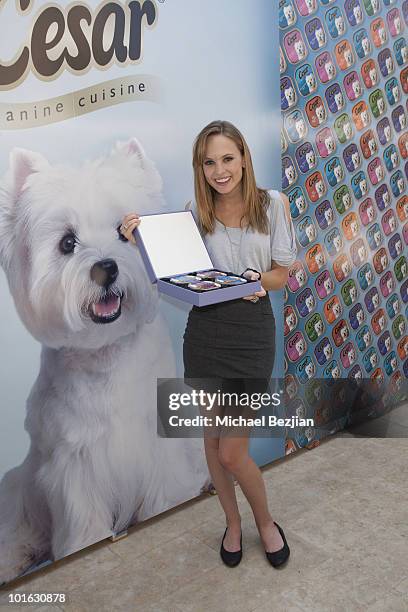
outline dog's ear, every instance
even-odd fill
[[[24,189],[26,182],[30,175],[38,172],[49,165],[47,161],[39,154],[29,151],[21,149],[13,149],[10,155],[10,168],[6,178],[0,183],[0,264],[6,269],[10,260],[16,229],[16,222],[15,205]]]
[[[11,151],[10,158],[10,162],[12,182],[12,188],[14,196],[14,202],[18,199],[24,189],[27,180],[31,175],[39,172],[49,167],[49,164],[45,158],[38,153],[22,149],[16,148]]]
[[[143,160],[147,158],[144,150],[140,142],[135,138],[131,138],[130,140],[123,142],[117,142],[116,146],[112,152],[112,155],[119,155],[123,156],[127,158],[131,158],[136,161],[139,165],[143,166]]]

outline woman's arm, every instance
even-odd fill
[[[283,288],[287,282],[288,276],[288,267],[281,266],[272,261],[272,269],[269,271],[261,274],[261,282],[262,286],[266,291],[275,290],[279,290]]]
[[[289,268],[278,264],[272,260],[271,270],[261,274],[261,283],[266,291],[275,290],[279,290],[283,288],[287,282]],[[286,216],[289,223],[291,222],[290,205],[288,198],[284,193],[280,193],[281,198],[284,203]]]

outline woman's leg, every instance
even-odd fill
[[[225,513],[228,529],[224,541],[224,548],[231,553],[240,550],[241,524],[241,519],[237,502],[234,483],[234,479],[231,473],[223,467],[219,460],[219,438],[217,438],[205,435],[204,440],[206,458],[212,482],[217,492],[220,503]]]
[[[238,482],[252,509],[257,526],[266,551],[269,552],[274,552],[281,549],[284,543],[269,511],[265,487],[261,471],[248,453],[249,438],[246,434],[241,437],[235,437],[221,436],[219,440],[218,459],[222,466],[229,472],[234,475]]]

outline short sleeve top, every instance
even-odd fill
[[[279,265],[287,267],[294,263],[297,253],[295,235],[292,220],[288,221],[284,203],[278,191],[270,190],[268,194],[270,199],[267,211],[270,230],[268,235],[261,233],[251,228],[228,227],[216,219],[214,233],[203,235],[203,239],[214,267],[237,274],[242,274],[248,267],[263,272],[271,271],[272,261]],[[198,221],[198,211],[194,201],[190,208],[197,223]]]

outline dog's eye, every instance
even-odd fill
[[[62,238],[59,244],[59,248],[62,254],[67,255],[73,253],[74,250],[76,245],[76,238],[74,234],[73,233],[69,233]]]
[[[118,238],[123,242],[128,242],[128,240],[124,234],[122,234],[121,229],[120,230],[121,226],[120,224],[117,228]]]

